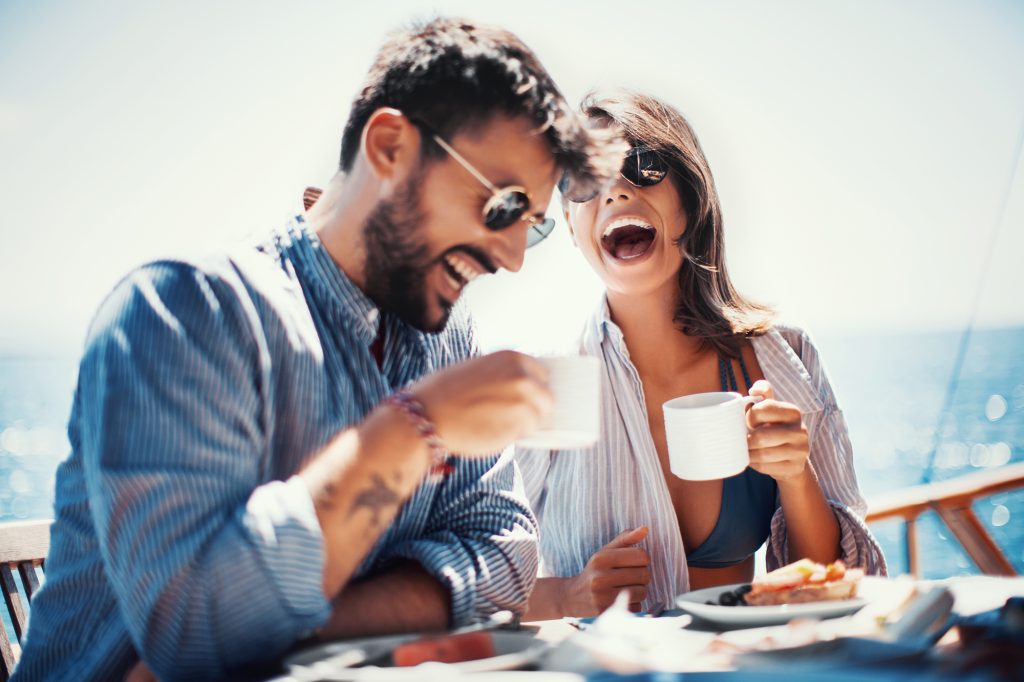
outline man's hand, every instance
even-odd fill
[[[766,380],[759,380],[750,388],[750,395],[761,395],[766,399],[752,407],[747,411],[748,445],[751,468],[782,482],[798,478],[805,472],[809,456],[809,441],[807,429],[803,426],[800,410],[796,405],[774,400],[772,387]]]
[[[392,406],[377,407],[356,427],[343,431],[299,472],[308,487],[323,534],[325,551],[324,593],[330,600],[342,588],[415,489],[429,465],[427,445],[407,417]],[[534,430],[551,408],[552,397],[546,385],[547,369],[532,357],[512,352],[501,352],[460,363],[424,378],[411,387],[450,452],[492,456],[514,440]]]
[[[419,399],[449,451],[459,455],[490,455],[501,450],[515,440],[535,430],[552,408],[553,398],[547,385],[548,371],[542,364],[532,357],[511,351],[503,351],[459,363],[429,376],[410,387],[411,392]]]
[[[647,586],[651,580],[651,574],[649,569],[650,559],[647,552],[635,546],[648,535],[648,527],[641,527],[622,532],[593,555],[582,572],[570,580],[565,598],[566,602],[562,610],[564,615],[585,617],[598,615],[610,606],[621,591],[626,590],[629,594],[630,609],[635,612],[640,610],[642,601],[647,597]]]

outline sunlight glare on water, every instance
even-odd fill
[[[996,394],[989,397],[985,407],[985,412],[986,416],[990,422],[996,422],[1006,414],[1008,406],[1006,400],[1000,395]]]

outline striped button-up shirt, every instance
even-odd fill
[[[581,572],[592,555],[622,531],[644,525],[651,530],[640,546],[650,554],[652,578],[643,608],[656,613],[672,607],[675,595],[689,590],[686,556],[678,521],[650,433],[640,377],[630,360],[622,332],[611,319],[605,301],[587,323],[582,340],[582,352],[603,359],[601,438],[593,449],[554,452],[523,450],[517,452],[528,496],[541,525],[541,576],[572,576]],[[841,557],[848,565],[864,567],[871,574],[885,574],[886,566],[882,550],[862,519],[867,507],[858,489],[847,428],[817,352],[807,335],[798,329],[779,326],[752,340],[757,360],[777,399],[798,405],[809,433],[811,462],[841,529]],[[785,519],[780,507],[772,517],[766,560],[769,571],[799,557],[789,557]]]
[[[120,679],[140,654],[161,679],[220,677],[237,665],[279,657],[291,644],[325,622],[331,609],[322,592],[323,539],[310,494],[296,472],[341,430],[360,421],[384,396],[421,376],[476,353],[467,312],[458,305],[444,333],[421,334],[378,309],[337,267],[317,238],[297,218],[262,246],[199,262],[165,261],[147,265],[127,276],[104,303],[92,325],[81,364],[69,430],[72,452],[57,472],[55,516],[45,584],[32,602],[31,625],[15,679]],[[510,458],[456,460],[449,476],[425,478],[359,567],[356,578],[371,574],[390,560],[412,559],[436,577],[451,593],[451,621],[457,626],[499,609],[523,610],[537,570],[536,526]],[[382,368],[369,350],[382,324],[386,330]]]

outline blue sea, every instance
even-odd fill
[[[860,485],[866,497],[920,483],[929,462],[933,441],[937,442],[930,480],[942,480],[1024,459],[1024,328],[974,331],[948,418],[939,420],[961,337],[961,331],[902,334],[842,334],[818,336],[816,340],[850,427]],[[55,468],[68,452],[66,429],[77,362],[74,357],[36,357],[28,355],[0,357],[0,521],[52,517]],[[974,509],[1019,572],[1024,572],[1024,490],[977,500]],[[978,573],[973,564],[938,518],[928,513],[919,526],[920,565],[926,578]],[[886,521],[874,528],[888,556],[892,574],[906,571],[902,523]]]

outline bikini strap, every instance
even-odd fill
[[[723,392],[730,391],[738,391],[736,377],[732,367],[732,363],[723,354],[719,353],[718,357],[721,385]]]
[[[739,392],[739,389],[736,376],[732,366],[732,361],[719,352],[718,359],[722,391],[730,391]],[[738,357],[741,372],[746,386],[748,392],[752,384],[749,373],[741,353]]]
[[[748,393],[752,385],[751,379],[748,371],[746,366],[741,352],[739,355],[739,364]]]

